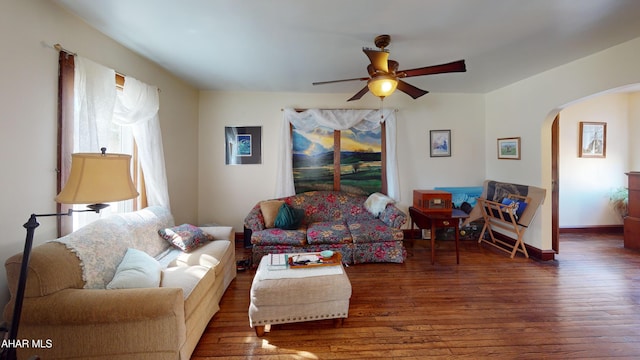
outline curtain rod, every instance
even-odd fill
[[[67,49],[62,46],[61,44],[57,43],[53,45],[53,48],[58,51],[61,51],[73,56],[77,56],[78,54]],[[117,76],[119,76],[123,78],[126,78],[126,75],[114,70]],[[158,86],[156,91],[161,92],[161,90]]]
[[[58,43],[57,43],[53,45],[53,48],[57,50],[58,51],[66,52],[66,53],[74,56],[77,55],[77,54],[68,50],[63,47]]]
[[[322,110],[371,110],[375,111],[376,110],[381,110],[379,109],[345,109],[335,108],[333,109],[319,109]],[[292,110],[297,111],[304,111],[309,109],[305,109],[295,108]],[[393,109],[394,112],[398,112],[400,110],[396,109]],[[281,107],[281,111],[283,111],[286,109],[282,108]]]
[[[61,44],[57,43],[52,46],[58,51],[61,51],[73,56],[77,56],[78,54],[67,49],[62,46]],[[126,75],[114,70],[116,74],[116,75],[120,76],[125,77]]]

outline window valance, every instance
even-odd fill
[[[308,131],[321,126],[337,130],[343,130],[354,128],[361,130],[371,130],[381,126],[381,122],[385,122],[386,132],[387,190],[387,195],[399,201],[399,190],[395,140],[396,134],[395,110],[391,109],[373,110],[325,109],[310,109],[303,111],[297,111],[293,109],[284,109],[281,131],[281,139],[278,158],[278,173],[276,193],[276,197],[282,197],[294,195],[295,191],[292,167],[292,144],[290,126]]]

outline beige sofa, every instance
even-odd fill
[[[44,359],[72,358],[87,359],[189,359],[205,328],[219,308],[218,304],[224,292],[236,275],[235,252],[232,227],[202,227],[203,232],[214,237],[206,240],[205,244],[186,253],[173,246],[158,234],[158,230],[174,226],[173,217],[166,208],[151,207],[136,212],[110,216],[96,221],[65,237],[48,242],[34,248],[31,257],[26,291],[18,336],[19,339],[43,339],[50,348],[18,349],[18,358],[27,358],[35,353]],[[155,287],[108,289],[118,267],[130,248],[141,250],[158,260],[160,285]],[[8,259],[5,264],[11,295],[15,294],[20,269],[21,253]],[[10,321],[13,309],[13,298],[4,311],[5,320]]]

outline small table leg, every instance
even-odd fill
[[[454,227],[455,233],[455,241],[456,255],[456,260],[458,265],[459,263],[459,227],[457,223],[456,224]]]
[[[436,264],[435,263],[435,235],[436,235],[434,223],[432,220],[431,229],[430,239],[431,241],[431,255],[432,265]]]

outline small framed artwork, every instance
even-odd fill
[[[521,156],[520,153],[521,145],[520,147],[521,137],[512,137],[510,138],[501,138],[497,139],[497,143],[498,159],[505,159],[520,160]]]
[[[451,157],[451,130],[430,130],[430,157]]]
[[[580,122],[579,137],[579,157],[585,157],[606,158],[606,122]]]
[[[250,164],[261,164],[261,126],[250,126],[248,127],[225,127],[225,145],[226,163],[227,165]]]

